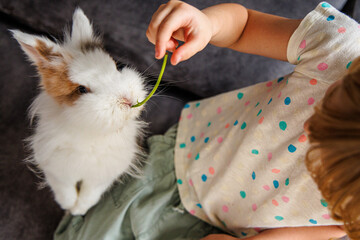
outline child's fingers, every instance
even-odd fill
[[[155,56],[158,58],[162,58],[164,55],[166,51],[166,47],[169,41],[172,41],[172,35],[177,31],[184,26],[184,20],[183,15],[181,11],[176,11],[171,14],[165,17],[165,18],[161,23],[158,28],[158,29],[155,42]]]
[[[184,61],[187,60],[203,49],[206,45],[200,38],[192,35],[190,35],[186,42],[181,46],[174,51],[171,59],[171,63],[174,65],[178,64],[180,61]]]

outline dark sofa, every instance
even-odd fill
[[[43,0],[0,0],[0,145],[0,239],[51,239],[54,229],[64,213],[55,202],[49,188],[38,190],[39,179],[27,167],[23,160],[28,154],[24,148],[24,139],[32,132],[26,114],[31,101],[37,93],[37,79],[35,70],[26,60],[16,41],[10,35],[7,29],[19,29],[29,33],[43,34],[52,37],[60,37],[66,24],[70,23],[75,7],[80,6],[102,34],[104,39],[105,47],[113,57],[133,66],[146,75],[157,77],[162,63],[154,59],[154,48],[146,39],[145,33],[152,14],[163,1],[157,0],[140,1],[108,0],[104,1],[86,0],[47,1]],[[290,72],[293,68],[290,64],[257,56],[253,56],[210,46],[190,60],[175,67],[168,65],[159,94],[151,99],[147,106],[142,118],[149,123],[149,134],[163,133],[170,126],[175,123],[185,102],[215,95],[220,93],[278,77]],[[302,18],[318,4],[320,0],[292,0],[239,0],[234,2],[238,2],[250,8],[291,18]],[[190,0],[186,1],[200,9],[223,1]],[[347,0],[328,0],[332,5],[342,10]],[[360,19],[360,2],[355,7],[355,18]],[[352,10],[354,1],[349,0],[344,10]],[[149,84],[153,84],[154,78],[149,78]]]

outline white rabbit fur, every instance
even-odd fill
[[[94,35],[92,27],[82,10],[78,8],[73,15],[73,22],[71,34],[66,33],[64,43],[55,43],[44,37],[26,34],[16,30],[11,31],[29,58],[37,67],[41,80],[40,85],[41,91],[32,104],[30,110],[30,117],[37,119],[35,133],[28,139],[33,152],[32,160],[44,174],[46,182],[54,192],[55,199],[63,209],[69,209],[73,215],[83,215],[93,206],[97,203],[101,196],[121,174],[130,173],[135,168],[136,157],[140,150],[137,144],[137,139],[143,127],[143,123],[138,118],[143,107],[130,108],[130,105],[145,98],[146,92],[143,83],[143,78],[134,70],[127,67],[118,72],[114,60],[99,47],[101,43],[100,39]],[[79,89],[80,85],[86,87],[87,93],[83,93]],[[80,190],[76,187],[81,183]]]

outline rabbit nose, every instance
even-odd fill
[[[131,107],[133,105],[131,101],[127,98],[123,97],[124,98],[120,98],[118,101],[119,104],[122,105],[128,106]]]

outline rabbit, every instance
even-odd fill
[[[77,8],[74,13],[71,33],[65,32],[64,42],[54,42],[45,37],[27,34],[17,30],[10,30],[31,62],[35,65],[40,77],[40,92],[29,108],[29,114],[31,119],[37,118],[34,134],[28,139],[32,154],[31,159],[44,175],[46,184],[52,189],[56,201],[62,209],[67,210],[74,215],[83,215],[98,202],[104,192],[121,176],[132,173],[136,175],[137,156],[142,153],[137,143],[138,138],[141,134],[145,124],[139,118],[144,106],[131,108],[137,101],[145,98],[147,92],[144,85],[144,77],[132,68],[128,67],[118,70],[115,61],[103,50],[101,38],[95,35],[92,25],[81,9]]]

